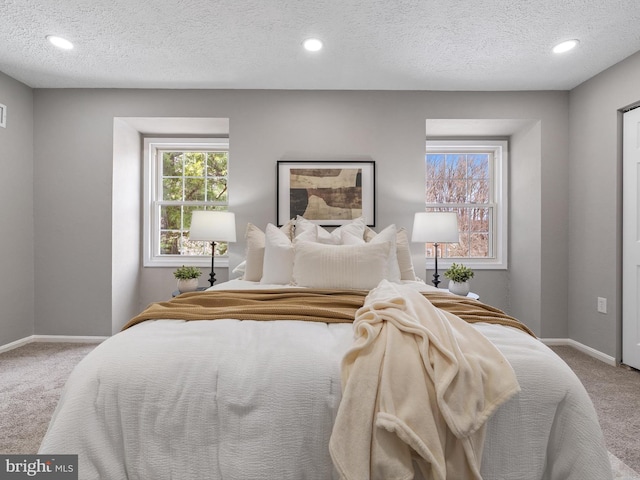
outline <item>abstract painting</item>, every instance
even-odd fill
[[[375,161],[354,161],[350,162],[334,161],[278,161],[278,206],[278,224],[281,225],[290,219],[300,215],[313,222],[323,226],[338,226],[360,217],[364,217],[368,225],[373,226],[375,217]]]

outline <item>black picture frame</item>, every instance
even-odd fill
[[[368,226],[375,226],[376,205],[375,196],[375,161],[341,161],[337,160],[317,161],[306,161],[277,161],[277,222],[280,226],[299,215],[316,224],[329,227],[344,225],[356,218],[363,217]]]

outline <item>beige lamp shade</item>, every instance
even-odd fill
[[[236,242],[236,233],[235,214],[231,212],[221,211],[193,211],[189,235],[190,240],[198,241],[221,242]]]

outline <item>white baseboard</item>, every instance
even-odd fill
[[[32,335],[32,342],[40,342],[63,343],[100,343],[110,337],[102,336],[75,336],[53,335]]]
[[[0,353],[6,352],[30,343],[32,342],[31,337],[27,337],[20,339],[7,344],[3,345],[0,346]]]
[[[0,353],[14,349],[33,342],[71,343],[100,343],[109,337],[103,336],[76,336],[54,335],[33,335],[15,341],[5,345],[0,346]],[[552,346],[570,346],[580,351],[609,365],[616,366],[617,364],[614,358],[597,350],[571,339],[565,338],[542,338],[541,340],[545,345]]]
[[[100,343],[109,337],[95,336],[76,336],[54,335],[31,335],[31,336],[20,339],[5,345],[0,346],[0,353],[1,353],[35,342],[66,343]]]
[[[588,346],[569,338],[550,338],[546,339],[542,338],[540,339],[545,345],[552,346],[570,346],[581,352],[612,366],[618,366],[615,358],[601,352]]]

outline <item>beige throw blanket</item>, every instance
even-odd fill
[[[344,357],[342,367],[343,394],[330,442],[331,456],[342,478],[346,480],[408,480],[414,478],[413,460],[417,463],[425,479],[446,480],[481,479],[480,473],[485,423],[497,407],[520,390],[512,368],[503,356],[482,334],[455,315],[436,308],[413,288],[383,281],[377,288],[371,291],[354,320],[355,344]]]

